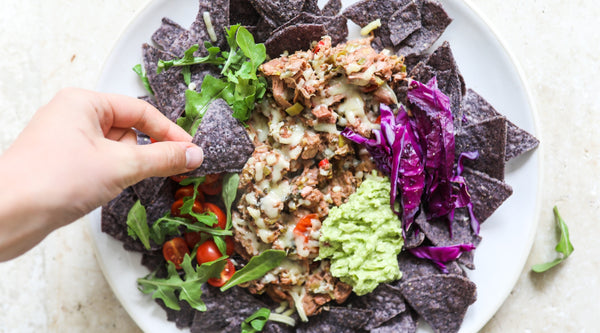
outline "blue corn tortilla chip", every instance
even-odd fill
[[[393,46],[397,46],[411,34],[421,28],[421,14],[418,6],[415,2],[411,2],[406,5],[395,12],[390,16],[388,25],[390,32],[390,39]]]
[[[278,26],[283,24],[291,19],[300,13],[304,7],[305,0],[250,0],[250,1],[256,9],[264,18]]]
[[[390,320],[406,310],[406,305],[398,287],[388,284],[380,284],[374,291],[363,296],[354,298],[351,303],[353,308],[370,310],[372,311],[372,315],[364,328],[368,330],[381,326],[385,322]]]
[[[405,333],[415,333],[417,329],[417,325],[418,315],[411,309],[407,308],[407,310],[399,314],[393,318],[379,326],[370,330],[370,333],[396,333],[400,332]]]
[[[423,276],[435,275],[440,273],[440,269],[431,261],[427,259],[419,258],[407,251],[402,251],[398,257],[398,262],[400,270],[402,273],[402,278],[399,280],[392,283],[391,284],[397,287],[404,281]],[[466,276],[466,274],[456,261],[452,261],[446,264],[449,274],[453,274]]]
[[[265,46],[269,55],[273,58],[277,57],[285,51],[287,51],[291,53],[298,50],[305,50],[310,48],[312,42],[320,40],[320,38],[326,34],[326,30],[323,24],[298,24],[300,25],[289,26],[273,33],[269,39],[265,42]]]
[[[210,104],[193,139],[193,143],[201,147],[204,153],[204,160],[201,166],[197,169],[186,174],[189,176],[195,177],[226,172],[234,173],[241,172],[247,160],[252,154],[254,150],[254,146],[243,125],[237,119],[232,116],[232,111],[228,104],[222,99],[217,99]]]
[[[230,0],[229,9],[229,21],[230,25],[240,24],[244,26],[256,26],[260,18],[260,16],[254,7],[249,0]]]
[[[468,89],[462,101],[462,111],[463,115],[461,119],[461,126],[467,126],[481,122],[487,119],[499,116],[500,113],[480,95],[471,89]],[[531,134],[520,128],[509,120],[507,120],[507,126],[505,154],[505,161],[508,161],[535,148],[539,145],[539,141]]]
[[[468,307],[476,301],[476,288],[475,284],[461,275],[447,274],[434,275],[419,277],[407,280],[400,285],[401,293],[414,310],[432,327],[435,332],[457,332],[461,325]]]
[[[336,307],[332,306],[329,310],[324,310],[317,315],[311,317],[308,323],[301,322],[296,328],[296,333],[328,333],[333,332],[344,333],[365,332],[365,327],[372,315],[372,310],[341,307]]]
[[[341,0],[329,0],[323,7],[321,11],[321,15],[324,16],[335,16],[339,14],[341,10],[342,6],[342,4]]]
[[[240,332],[241,324],[245,319],[262,307],[268,306],[253,296],[245,289],[234,287],[223,292],[216,288],[203,283],[202,288],[202,299],[208,310],[204,312],[196,311],[192,322],[190,331],[193,333],[224,332]]]
[[[425,235],[421,230],[417,228],[412,227],[407,231],[406,232],[404,242],[404,247],[407,248],[413,248],[417,247],[422,244],[425,239]]]
[[[168,18],[163,18],[160,27],[153,34],[151,38],[161,49],[168,52],[172,52],[177,54],[186,50],[174,49],[172,48],[182,37],[188,33],[188,31],[175,22]]]
[[[188,47],[195,44],[203,45],[204,41],[208,41],[215,45],[221,47],[221,49],[227,49],[227,42],[225,36],[225,28],[230,26],[230,4],[229,0],[200,0],[198,13],[195,20],[190,27],[190,36],[191,42]],[[204,13],[208,13],[209,15],[212,26],[217,38],[216,41],[211,40],[207,28],[204,18]]]
[[[450,233],[447,220],[435,219],[427,221],[423,218],[414,220],[426,236],[431,242],[433,246],[448,246],[469,243],[475,246],[479,244],[481,237],[475,234],[474,234],[468,214],[462,218],[455,217],[451,224],[452,235]],[[474,251],[470,251],[461,254],[458,261],[470,269],[474,269],[473,257]]]
[[[184,328],[190,327],[193,321],[195,314],[197,311],[189,305],[187,301],[180,300],[178,303],[180,307],[180,310],[174,310],[166,307],[161,299],[155,299],[156,303],[160,305],[165,311],[167,315],[167,320],[175,323],[177,328],[183,329]]]
[[[188,88],[183,77],[181,67],[172,67],[167,70],[157,74],[157,65],[159,60],[170,60],[178,57],[174,54],[166,52],[147,44],[143,44],[143,52],[144,66],[150,85],[155,93],[156,103],[156,107],[172,121],[175,122],[184,112],[186,103],[185,92]],[[191,82],[199,89],[205,76],[208,74],[216,75],[214,66],[206,64],[197,65],[191,66]]]
[[[103,206],[101,210],[101,230],[116,239],[124,242],[131,239],[127,233],[127,226],[126,224],[128,212],[138,199],[135,193],[131,187],[128,187],[115,198]]]
[[[344,10],[341,14],[361,27],[365,26],[371,22],[380,19],[381,21],[381,26],[373,32],[378,41],[373,43],[375,49],[380,50],[385,47],[389,47],[393,46],[390,37],[390,31],[388,23],[388,19],[397,11],[407,4],[408,4],[410,0],[363,0],[355,3]]]
[[[476,159],[472,160],[468,159],[464,159],[464,165],[476,170],[481,171],[496,179],[504,180],[505,166],[505,155],[507,131],[507,127],[506,118],[502,116],[497,116],[475,124],[463,127],[455,135],[455,148],[456,159],[463,152],[477,151],[479,155]]]
[[[506,148],[505,161],[508,161],[527,152],[536,148],[539,144],[539,140],[532,135],[528,132],[522,129],[507,119],[507,139]]]
[[[469,168],[465,168],[463,174],[462,174],[467,183],[473,206],[474,215],[476,216],[480,223],[482,223],[490,217],[495,210],[511,195],[513,191],[511,186],[497,179],[491,177],[484,173]]]
[[[185,90],[188,88],[183,79],[180,68],[172,68],[157,75],[157,65],[159,60],[169,60],[177,58],[177,56],[159,49],[148,44],[143,44],[143,51],[144,68],[145,68],[149,83],[155,93],[156,102],[160,111],[172,121],[175,121],[184,112],[185,104]]]
[[[321,11],[318,4],[319,0],[305,0],[303,7],[301,12],[309,13],[317,15],[321,15]]]
[[[421,54],[435,43],[443,33],[452,20],[448,15],[439,2],[435,0],[421,0],[417,2],[420,7],[421,19],[421,28],[412,33],[397,46],[397,54],[405,56],[412,54]]]
[[[325,30],[324,34],[330,36],[332,40],[332,46],[346,41],[348,34],[347,19],[340,15],[336,16],[321,16],[303,12],[275,30],[272,34],[275,34],[287,27],[304,24],[322,24]]]

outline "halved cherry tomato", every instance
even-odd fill
[[[170,178],[174,181],[178,183],[187,178],[189,177],[185,175],[174,175],[169,177]]]
[[[159,142],[157,140],[151,137],[150,138],[150,142],[152,143],[154,143]]]
[[[183,236],[184,236],[185,241],[190,249],[193,249],[197,243],[201,242],[202,232],[197,232],[191,231],[189,232],[185,232]]]
[[[186,253],[189,254],[189,250],[188,246],[183,238],[179,237],[176,237],[168,241],[163,244],[162,250],[165,260],[170,261],[174,263],[176,268],[179,269],[181,268],[181,264],[183,260]]]
[[[177,200],[172,204],[171,209],[171,215],[179,217],[183,217],[190,218],[190,216],[186,216],[182,215],[180,210],[183,205],[183,198]],[[203,206],[200,202],[196,200],[193,205],[192,210],[194,212],[199,214],[203,213]]]
[[[219,223],[215,226],[214,224],[212,227],[216,227],[217,226],[224,230],[225,230],[227,222],[227,219],[225,214],[217,205],[210,203],[206,202],[203,206],[204,211],[202,212],[211,212],[215,214]]]
[[[226,265],[221,273],[219,278],[211,278],[206,281],[211,285],[215,287],[221,287],[228,281],[229,281],[235,272],[235,267],[230,259],[227,259]]]
[[[234,238],[231,236],[227,236],[225,237],[226,249],[226,254],[229,256],[233,255],[233,254],[235,251],[235,247]]]
[[[200,191],[207,195],[217,195],[221,193],[222,187],[221,174],[214,174],[212,175],[207,175],[205,181],[201,184],[199,186]]]
[[[217,246],[215,242],[211,239],[206,241],[199,246],[197,250],[197,254],[196,258],[199,264],[205,263],[219,259],[222,255]]]
[[[304,216],[303,216],[296,225],[293,231],[295,235],[301,236],[304,237],[305,241],[308,241],[309,233],[310,233],[310,229],[312,226],[312,220],[315,219],[319,219],[317,214],[308,214]]]
[[[380,115],[376,118],[375,123],[380,124],[381,122],[381,115]]]
[[[193,197],[194,191],[194,187],[193,185],[190,185],[179,188],[175,193],[175,199],[177,200],[181,199],[185,197]],[[203,193],[199,191],[196,196],[196,201],[198,201],[202,204],[205,200]]]

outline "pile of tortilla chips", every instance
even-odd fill
[[[208,12],[217,40],[213,43],[225,48],[224,28],[239,23],[247,27],[259,42],[264,42],[270,57],[307,48],[324,35],[329,35],[335,43],[344,42],[348,36],[347,19],[362,27],[377,19],[381,19],[381,26],[375,30],[372,45],[377,49],[387,48],[406,58],[408,77],[423,83],[436,76],[441,91],[450,98],[455,130],[456,158],[463,152],[479,151],[479,159],[465,162],[464,176],[470,192],[474,215],[483,223],[512,193],[512,188],[503,181],[506,162],[536,147],[539,141],[506,119],[473,90],[467,88],[454,59],[449,43],[445,42],[431,53],[426,52],[439,38],[452,20],[437,0],[361,0],[342,11],[341,0],[329,0],[322,9],[315,0],[274,1],[270,0],[200,0],[197,20],[187,29],[165,17],[160,27],[152,36],[155,45],[144,44],[142,48],[145,67],[154,96],[143,97],[174,121],[185,112],[185,85],[180,68],[174,67],[160,74],[156,73],[157,61],[181,57],[190,46],[211,40],[203,13]],[[343,305],[330,307],[294,328],[269,321],[264,332],[416,332],[418,317],[423,319],[437,332],[458,332],[468,306],[476,300],[476,286],[467,278],[462,266],[473,269],[473,252],[464,253],[458,260],[446,263],[449,272],[445,275],[431,262],[402,251],[397,260],[403,276],[400,280],[379,286],[374,292],[361,297],[353,296]],[[126,217],[129,209],[139,199],[148,211],[148,223],[151,224],[169,210],[177,184],[168,178],[149,178],[129,188],[102,209],[102,230],[124,242],[125,249],[143,252],[143,264],[152,270],[164,265],[159,244],[154,244],[149,251],[127,235]],[[195,141],[203,147],[206,155],[202,170],[196,170],[195,175],[223,172],[239,172],[254,148],[242,125],[232,117],[226,103],[215,100],[204,118]],[[182,311],[166,309],[169,320],[175,321],[178,327],[191,327],[192,332],[238,332],[242,321],[261,307],[277,307],[268,298],[252,295],[244,289],[235,287],[223,293],[211,286],[204,286],[203,300],[209,309],[205,312],[197,312],[181,301]],[[466,243],[479,244],[481,237],[472,231],[469,212],[464,208],[457,211],[449,233],[448,221],[427,221],[422,213],[416,221],[419,232],[407,234],[406,247],[431,246],[447,246]],[[191,69],[191,82],[199,89],[205,74],[219,75],[218,70],[208,65],[194,65]],[[395,90],[399,101],[406,104],[406,85]],[[141,132],[137,141],[142,145],[150,142]]]

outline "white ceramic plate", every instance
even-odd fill
[[[476,253],[475,260],[476,270],[469,272],[469,276],[477,285],[478,300],[469,308],[460,332],[475,332],[481,329],[497,310],[511,291],[521,272],[531,247],[538,218],[538,188],[540,181],[540,149],[513,160],[507,168],[506,181],[513,186],[514,193],[488,221],[482,225],[481,233],[483,240]],[[536,127],[535,115],[528,92],[517,66],[505,48],[482,18],[463,0],[444,0],[444,6],[454,20],[440,40],[449,41],[467,86],[474,89],[483,96],[498,110],[519,126],[540,137]],[[131,68],[141,61],[141,44],[150,41],[151,34],[160,26],[161,18],[166,16],[187,27],[194,20],[197,9],[197,2],[188,0],[157,0],[151,2],[131,23],[117,42],[106,62],[97,87],[101,91],[118,93],[134,96],[144,95],[145,91]],[[167,321],[165,312],[148,296],[137,290],[136,279],[149,273],[140,263],[140,255],[123,250],[121,243],[100,231],[100,210],[91,213],[91,230],[97,252],[97,258],[106,278],[120,302],[144,332],[180,332],[173,323]],[[418,331],[428,331],[424,324]],[[357,36],[355,26],[350,33]],[[354,1],[344,1],[345,5]]]

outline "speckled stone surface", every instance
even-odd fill
[[[521,65],[539,114],[539,126],[543,139],[543,181],[537,234],[527,263],[511,295],[482,331],[487,333],[506,332],[593,332],[598,330],[597,316],[600,312],[600,227],[598,215],[600,208],[600,140],[597,127],[600,122],[600,82],[597,78],[600,66],[600,6],[593,0],[563,1],[471,0],[471,5],[485,17]],[[62,87],[74,86],[92,89],[101,70],[102,63],[124,27],[149,0],[99,0],[77,1],[70,0],[22,1],[1,0],[0,16],[0,153],[10,145],[38,107],[44,104]],[[95,258],[85,220],[80,220],[51,234],[38,246],[19,258],[0,264],[0,332],[134,332],[140,331],[120,305],[105,280]],[[552,271],[541,275],[530,272],[530,265],[552,259],[557,238],[552,212],[555,203],[568,223],[575,251],[570,259]]]

